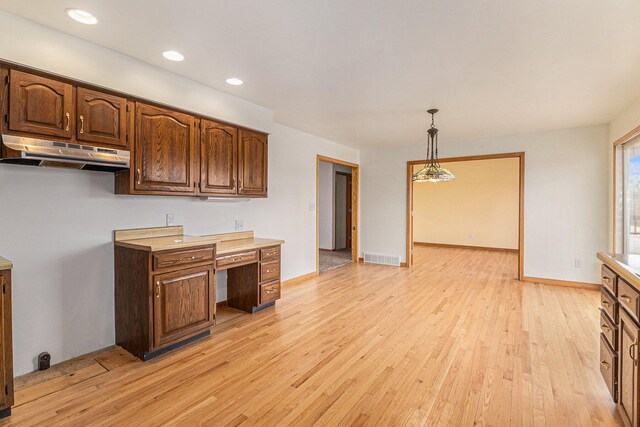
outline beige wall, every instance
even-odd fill
[[[436,184],[428,183],[414,183],[414,242],[436,243],[514,249],[518,249],[519,185],[519,158],[442,163],[457,176],[454,181]],[[421,169],[421,165],[414,170]]]

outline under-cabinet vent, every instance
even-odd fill
[[[396,266],[400,266],[400,256],[392,255],[384,255],[378,254],[364,253],[364,262],[369,263],[389,265]]]

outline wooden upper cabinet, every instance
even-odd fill
[[[77,87],[77,126],[76,137],[78,141],[125,148],[127,147],[126,129],[126,99],[121,97],[116,96],[103,93],[82,87]]]
[[[153,311],[154,323],[154,347],[159,347],[179,340],[194,332],[213,325],[215,321],[215,279],[213,267],[212,265],[157,275],[154,278],[154,307]]]
[[[195,147],[195,118],[190,115],[140,103],[136,103],[136,136],[133,148],[134,162],[133,168],[134,189],[143,191],[179,193],[195,193],[197,179],[195,173],[196,152]]]
[[[268,152],[267,135],[261,133],[240,129],[239,134],[238,180],[238,194],[256,197],[267,197],[267,192]]]
[[[201,120],[201,131],[200,166],[201,170],[200,189],[200,193],[228,195],[236,193],[237,167],[237,155],[238,151],[237,128],[232,126],[218,123],[208,120]]]
[[[9,73],[9,109],[8,114],[9,129],[12,131],[70,139],[75,131],[75,121],[73,97],[73,85],[11,69]]]

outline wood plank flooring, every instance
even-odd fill
[[[215,327],[211,337],[148,362],[139,362],[118,349],[95,354],[81,362],[67,362],[59,375],[57,369],[18,379],[14,414],[0,425],[281,425],[404,425],[569,426],[622,425],[599,371],[599,293],[591,290],[550,286],[516,281],[516,254],[475,250],[416,247],[416,265],[410,269],[354,263],[283,289],[283,297],[274,308],[252,315],[238,315],[229,309],[219,311],[227,321]]]

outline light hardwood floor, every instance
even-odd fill
[[[597,291],[514,281],[517,267],[516,254],[473,250],[416,247],[416,265],[410,269],[354,263],[284,289],[277,306],[254,315],[240,315],[224,309],[227,321],[215,327],[212,337],[148,362],[135,361],[123,350],[104,351],[48,371],[18,379],[15,413],[1,424],[32,425],[306,425],[513,425],[580,426],[621,424],[599,372],[599,296]]]

